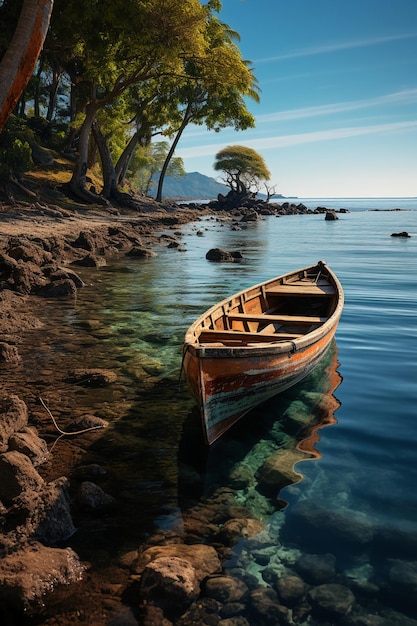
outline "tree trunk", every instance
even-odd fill
[[[49,94],[48,108],[46,118],[50,123],[53,118],[57,97],[58,92],[62,77],[63,73],[53,68],[53,78]]]
[[[132,157],[137,146],[139,142],[140,136],[138,129],[131,138],[126,147],[123,151],[118,160],[115,168],[116,176],[116,180],[119,185],[124,179]]]
[[[96,104],[92,103],[86,107],[86,116],[80,130],[78,145],[79,150],[72,177],[69,183],[69,189],[75,196],[82,200],[89,202],[96,202],[107,205],[107,201],[102,197],[88,190],[86,186],[88,150],[88,143],[90,134],[95,118],[96,112],[98,108]]]
[[[190,121],[192,117],[191,112],[191,104],[188,104],[184,117],[184,118],[167,155],[161,171],[158,183],[157,193],[155,198],[157,202],[162,202],[162,190],[165,177],[167,169],[175,151],[177,145],[179,141],[184,130]]]
[[[103,188],[101,194],[106,199],[110,198],[113,193],[117,193],[118,191],[116,179],[116,173],[107,143],[106,139],[102,133],[97,121],[94,121],[92,125],[92,132],[99,151],[102,166],[103,184]]]
[[[54,0],[24,0],[18,23],[11,42],[0,64],[0,133],[8,118],[14,109],[34,70],[48,30]]]
[[[33,77],[33,89],[34,111],[34,116],[38,118],[40,117],[40,100],[41,82],[42,66],[42,62],[40,62],[37,69],[36,76]]]

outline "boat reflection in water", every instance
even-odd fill
[[[282,488],[300,481],[304,476],[293,468],[299,461],[319,459],[321,455],[316,446],[320,438],[319,432],[322,428],[337,423],[335,413],[341,404],[333,394],[343,379],[338,371],[337,346],[334,340],[328,352],[318,367],[304,381],[266,402],[252,411],[209,448],[205,447],[203,434],[198,431],[199,417],[194,411],[184,430],[184,436],[180,448],[180,498],[187,502],[187,492],[191,497],[191,504],[199,495],[207,498],[214,497],[225,487],[254,516],[263,519],[286,504],[278,498]]]

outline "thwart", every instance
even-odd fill
[[[332,342],[343,309],[344,297],[342,285],[324,261],[320,261],[315,265],[306,267],[250,287],[220,302],[208,310],[193,323],[186,333],[183,348],[183,366],[187,382],[199,406],[206,443],[211,444],[243,416],[256,406],[300,381],[318,365]]]

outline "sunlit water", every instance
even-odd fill
[[[352,212],[339,215],[338,221],[325,221],[323,215],[270,217],[237,231],[211,217],[182,228],[181,251],[160,245],[157,257],[146,260],[122,260],[85,277],[93,284],[80,292],[76,308],[69,307],[66,321],[75,332],[87,336],[83,366],[111,368],[120,374],[114,396],[98,395],[89,400],[96,413],[114,420],[113,429],[96,445],[97,459],[112,466],[114,485],[126,507],[126,519],[135,509],[138,536],[130,528],[125,539],[118,537],[121,550],[138,543],[156,528],[177,530],[189,504],[187,480],[181,474],[185,465],[200,473],[200,483],[192,498],[207,496],[222,485],[236,490],[236,500],[264,522],[282,565],[290,565],[303,552],[335,554],[339,570],[359,585],[376,581],[387,586],[384,576],[389,559],[417,560],[417,201],[378,201],[372,204],[356,201],[336,201],[333,207],[353,208]],[[181,366],[181,345],[185,330],[198,315],[222,298],[255,283],[323,259],[337,274],[345,290],[345,306],[332,351],[321,368],[292,390],[262,406],[213,446],[204,458],[193,456],[195,424],[188,435],[184,426],[195,418],[192,399],[185,388],[176,389]],[[262,483],[263,464],[284,450],[290,450],[299,481],[278,491]],[[237,576],[243,567],[262,580],[262,566],[252,558],[250,544],[225,565]],[[242,263],[222,264],[206,262],[205,253],[213,246],[242,252]],[[317,426],[330,424],[309,441],[299,444]],[[252,478],[236,482],[236,473],[245,469]],[[322,526],[323,513],[328,521],[336,513],[334,534],[330,524]],[[396,212],[354,209],[397,208],[415,209]],[[410,238],[390,237],[393,232],[408,231]],[[311,206],[330,206],[330,202],[322,199]],[[305,514],[306,506],[317,513],[317,518]],[[105,539],[96,539],[103,550]]]

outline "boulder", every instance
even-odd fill
[[[68,492],[69,482],[64,476],[49,483],[41,485],[36,491],[27,491],[14,500],[14,508],[19,511],[20,516],[26,516],[23,522],[16,530],[16,539],[21,542],[22,538],[40,541],[46,545],[53,546],[65,541],[74,534],[76,530],[71,515],[71,502]]]
[[[99,257],[94,254],[90,253],[85,256],[79,259],[73,261],[72,264],[77,266],[82,267],[98,268],[106,265],[106,261],[103,257]]]
[[[239,262],[243,258],[242,254],[238,251],[229,251],[223,250],[219,248],[215,248],[209,250],[206,254],[206,259],[210,261],[219,262]]]
[[[325,583],[333,582],[336,576],[336,571],[335,567],[336,563],[336,559],[334,555],[330,554],[303,554],[295,563],[294,567],[298,574],[308,583],[314,585],[319,585]]]
[[[46,272],[51,282],[62,280],[70,280],[74,283],[77,288],[82,288],[85,284],[81,278],[79,277],[77,273],[72,270],[68,268],[57,268],[48,273]]]
[[[362,550],[372,542],[374,535],[374,526],[369,518],[360,512],[345,508],[331,509],[321,506],[311,499],[305,499],[296,503],[287,516],[283,531],[284,536],[287,525],[291,534],[299,530],[299,543],[306,542],[311,547],[311,538],[314,538],[315,546],[324,542],[327,546],[332,545],[332,551],[337,555],[340,550],[357,552]]]
[[[45,599],[59,588],[65,588],[69,589],[69,585],[80,580],[85,570],[76,553],[71,548],[59,549],[46,547],[38,543],[33,543],[2,557],[0,561],[0,600],[2,605],[11,607],[22,613],[37,609],[44,605]]]
[[[93,415],[84,415],[67,425],[66,431],[72,433],[93,430],[105,428],[108,426],[108,422],[103,419]]]
[[[78,369],[71,372],[65,381],[66,382],[87,387],[104,387],[114,383],[117,379],[117,375],[110,370],[98,369]]]
[[[337,217],[336,211],[332,210],[326,210],[325,216],[325,220],[330,221],[338,220],[338,215]]]
[[[199,595],[199,585],[194,568],[188,561],[177,557],[171,557],[159,557],[149,563],[145,568],[143,572],[140,584],[140,593],[141,601],[147,605],[151,604],[157,606],[169,615],[180,616]]]
[[[303,581],[300,577],[292,575],[286,575],[288,576],[283,576],[277,580],[277,590],[280,601],[287,607],[293,607],[301,601],[305,593],[305,585]]]
[[[18,265],[17,261],[4,252],[0,251],[0,275],[3,279],[7,279],[12,276],[14,270]]]
[[[17,451],[9,451],[0,455],[0,474],[1,478],[0,485],[0,498],[5,504],[9,503],[23,492],[31,490],[37,491],[45,482],[38,473],[27,456]]]
[[[28,240],[21,241],[13,239],[9,243],[7,253],[9,256],[17,261],[21,261],[26,262],[31,261],[38,266],[42,266],[51,262],[52,260],[52,254],[41,247]]]
[[[1,341],[0,344],[0,362],[5,363],[14,364],[20,362],[21,358],[18,351],[17,346]]]
[[[392,559],[389,564],[388,579],[389,584],[388,588],[390,596],[401,602],[402,604],[411,606],[415,609],[417,606],[417,562],[409,562],[397,559]]]
[[[48,447],[45,441],[38,436],[36,430],[33,428],[28,427],[23,430],[12,435],[9,440],[9,450],[15,450],[27,456],[35,467],[45,462],[49,455]]]
[[[285,449],[279,449],[263,463],[256,473],[256,477],[258,482],[258,489],[262,492],[274,497],[284,487],[299,482],[302,478],[302,474],[298,473],[294,471],[294,464],[304,458],[302,454],[297,450]]]
[[[226,546],[233,546],[242,538],[251,538],[264,530],[264,523],[256,519],[246,518],[234,518],[227,521],[223,524],[217,535],[217,539]]]
[[[391,234],[391,237],[400,237],[407,238],[411,237],[408,232],[404,231],[400,232]]]
[[[142,553],[132,566],[134,573],[142,573],[147,565],[155,559],[163,557],[176,557],[187,561],[193,566],[199,585],[203,579],[210,575],[217,573],[221,571],[221,564],[216,551],[213,547],[202,544],[194,544],[190,545],[182,544],[170,544],[172,545],[154,546],[149,548]]]
[[[308,599],[313,608],[313,614],[318,617],[325,619],[336,620],[350,613],[355,602],[355,597],[348,587],[338,584],[324,584],[310,590],[308,594]]]
[[[219,575],[210,577],[205,581],[204,590],[204,594],[208,597],[212,598],[224,604],[234,602],[244,602],[249,595],[249,590],[246,584],[241,580],[232,576]]]
[[[126,254],[127,257],[145,258],[149,258],[157,256],[155,252],[144,247],[137,246],[133,246]]]
[[[280,602],[277,594],[273,589],[265,587],[259,587],[251,592],[250,598],[252,609],[258,619],[255,623],[270,625],[283,624],[290,624],[290,612],[288,608],[280,604]]]
[[[66,278],[56,280],[44,286],[37,291],[38,295],[43,296],[49,298],[61,297],[68,298],[75,298],[77,294],[77,288],[73,280]]]
[[[0,400],[0,452],[5,452],[8,447],[8,442],[11,435],[25,428],[28,423],[28,413],[26,404],[15,395],[11,395]]]
[[[80,486],[77,497],[80,507],[89,512],[101,512],[113,507],[116,502],[115,498],[105,493],[101,487],[90,481],[84,481]]]
[[[76,240],[71,243],[72,247],[77,248],[92,252],[104,247],[104,243],[102,239],[99,235],[85,231],[81,231],[78,236]]]
[[[13,271],[12,277],[14,290],[19,293],[24,294],[28,294],[37,292],[43,288],[47,282],[42,272],[38,266],[31,262],[26,263],[19,261]]]

